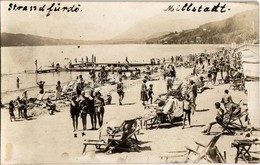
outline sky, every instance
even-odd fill
[[[224,19],[232,16],[237,13],[247,10],[254,9],[259,6],[255,3],[227,3],[226,8],[230,8],[230,10],[224,13],[204,13],[182,12],[164,12],[163,9],[166,9],[170,4],[175,6],[185,4],[182,2],[60,2],[60,6],[70,6],[74,5],[76,6],[80,5],[79,9],[83,11],[75,13],[61,12],[50,13],[50,16],[46,17],[47,12],[40,12],[36,11],[32,12],[26,11],[8,11],[10,1],[1,1],[1,32],[18,33],[30,34],[56,38],[78,39],[91,40],[104,40],[113,38],[126,31],[130,28],[141,22],[159,15],[166,15],[175,19],[192,19],[203,20],[205,23]],[[54,2],[24,1],[12,1],[13,4],[28,6],[36,5],[38,7],[45,5],[49,6]],[[212,6],[218,3],[194,2],[194,6]],[[184,25],[189,30],[189,21]]]

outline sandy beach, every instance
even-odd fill
[[[163,125],[157,129],[141,129],[138,139],[141,142],[142,152],[126,152],[109,154],[97,153],[95,146],[88,146],[86,155],[82,155],[83,145],[84,139],[98,139],[99,134],[98,130],[88,130],[85,136],[81,137],[82,124],[79,118],[79,128],[78,137],[74,138],[72,123],[70,116],[69,107],[64,104],[59,104],[58,109],[62,112],[57,112],[51,116],[48,113],[32,117],[32,120],[24,120],[13,122],[9,121],[8,109],[4,108],[2,110],[1,124],[2,132],[1,136],[2,142],[1,149],[2,153],[1,156],[2,164],[21,164],[56,163],[164,163],[160,155],[173,151],[185,151],[185,145],[192,148],[196,147],[194,140],[206,144],[210,141],[215,133],[221,131],[220,127],[216,125],[212,127],[212,135],[203,135],[201,132],[209,122],[213,121],[215,116],[214,105],[215,101],[220,101],[224,90],[229,88],[229,84],[213,85],[209,84],[209,89],[198,95],[197,100],[197,110],[192,117],[192,128],[181,129],[181,122],[177,122],[173,126],[169,125]],[[105,90],[110,90],[113,98],[112,105],[105,106],[104,122],[115,120],[120,124],[126,119],[135,118],[149,111],[142,106],[140,99],[140,87],[142,79],[137,80],[127,80],[123,83],[128,84],[122,106],[118,105],[118,96],[114,89],[117,87],[108,85]],[[217,145],[222,154],[225,150],[227,154],[227,163],[234,163],[236,152],[235,148],[231,148],[231,144],[235,138],[243,136],[238,134],[234,136],[224,135],[219,139]],[[159,74],[156,76],[161,78],[157,81],[148,81],[148,84],[154,84],[154,99],[160,94],[166,92],[166,82]],[[174,83],[175,89],[185,77],[191,73],[191,69],[177,68],[177,79]],[[234,102],[238,102],[242,99],[246,99],[246,95],[241,91],[236,91],[230,90],[230,94],[232,95]],[[167,162],[182,162],[174,158],[169,158]],[[88,116],[87,123],[87,128],[90,129],[90,120]],[[255,131],[252,136],[257,136]]]

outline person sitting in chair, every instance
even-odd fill
[[[224,92],[225,93],[222,98],[221,103],[223,103],[224,106],[227,110],[227,106],[231,103],[234,103],[230,94],[229,95],[229,90],[226,89]]]
[[[54,114],[54,111],[59,112],[61,111],[56,110],[56,104],[51,101],[50,98],[47,98],[46,105],[48,107],[49,107],[48,111],[49,109],[49,114],[52,115]]]
[[[218,101],[217,103],[216,101],[215,106],[217,112],[215,120],[217,121],[214,121],[208,124],[207,129],[206,129],[201,132],[207,134],[205,135],[210,135],[210,131],[213,125],[217,124],[217,123],[221,125],[222,125],[225,113],[225,111],[219,106],[221,105]]]

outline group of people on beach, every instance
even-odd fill
[[[196,54],[188,56],[185,60],[181,55],[171,58],[171,63],[167,65],[164,58],[161,66],[163,78],[166,82],[167,93],[171,94],[173,90],[173,85],[176,78],[176,66],[181,62],[183,66],[188,64],[193,67],[191,75],[198,76],[198,72],[206,74],[207,82],[212,82],[212,85],[216,83],[217,75],[220,71],[221,79],[228,83],[230,79],[242,74],[239,61],[238,63],[239,57],[238,55],[234,63],[230,64],[230,56],[234,57],[234,54],[224,50],[220,52],[210,54],[202,53],[198,55]],[[100,92],[94,92],[95,87],[88,86],[81,74],[77,78],[75,86],[75,94],[70,99],[70,115],[72,119],[73,127],[73,131],[78,131],[78,118],[80,117],[82,121],[82,130],[87,131],[87,116],[89,115],[91,122],[91,130],[97,130],[97,124],[102,128],[105,109],[105,101]],[[182,129],[184,129],[186,120],[188,120],[188,125],[191,126],[191,116],[196,110],[196,99],[199,87],[197,85],[193,80],[189,80],[183,96],[183,125]],[[140,96],[143,105],[146,106],[147,103],[153,104],[153,97],[154,93],[153,84],[146,85],[150,78],[151,72],[150,68],[146,68],[145,73],[146,75],[142,82]],[[28,100],[26,91],[22,99],[18,98],[10,101],[9,106],[10,120],[12,121],[15,117],[14,112],[16,103],[18,105],[19,117],[27,118],[27,106]],[[125,95],[125,89],[123,81],[124,77],[119,68],[118,75],[119,80],[116,84],[116,91],[118,95],[118,102],[121,106]],[[222,121],[224,111],[220,107],[220,103],[216,101],[215,105],[217,112],[216,123],[215,121],[209,124],[208,128],[203,132],[209,133],[212,126],[213,125]],[[46,101],[46,106],[49,107],[50,115],[57,111],[55,103],[49,98]],[[98,75],[101,85],[104,78],[106,79],[109,72],[103,66]],[[62,88],[61,83],[59,80],[56,85],[56,100],[62,99]],[[45,82],[41,81],[36,83],[39,87],[39,94],[44,94],[45,92],[44,88]],[[90,77],[94,84],[96,80],[96,72],[94,68],[89,73]],[[223,102],[225,106],[228,99],[225,98]],[[199,80],[204,83],[203,77]],[[140,71],[136,70],[136,73],[140,74]],[[225,71],[227,76],[222,75]],[[228,90],[224,92],[228,94]]]
[[[13,100],[10,100],[9,105],[9,109],[10,119],[11,123],[12,121],[16,121],[17,118],[16,118],[14,113],[15,109],[15,107],[17,107],[18,113],[18,119],[22,118],[27,119],[28,119],[27,113],[28,99],[27,90],[24,90],[23,95],[22,93],[22,97],[21,99],[18,95],[17,99]]]
[[[91,120],[91,126],[92,126],[91,130],[96,130],[98,122],[100,128],[103,124],[103,118],[105,110],[104,108],[105,104],[104,100],[101,96],[101,92],[96,92],[95,95],[93,90],[92,90],[88,92],[90,93],[85,93],[83,90],[79,97],[75,96],[72,97],[70,105],[70,114],[72,119],[74,132],[78,130],[78,117],[80,116],[82,120],[82,125],[83,129],[81,130],[86,131],[87,129],[87,115],[89,115]]]

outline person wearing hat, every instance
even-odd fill
[[[73,96],[70,104],[70,114],[72,119],[74,132],[78,129],[78,119],[80,111],[79,108],[79,102],[77,101],[77,97],[75,96]]]
[[[119,105],[122,105],[122,101],[124,97],[124,92],[125,94],[124,90],[124,86],[122,85],[124,85],[122,81],[122,78],[119,78],[119,83],[117,85],[117,92],[119,96]]]
[[[145,102],[147,101],[147,88],[146,84],[147,80],[145,79],[143,79],[143,82],[141,88],[141,100],[143,103],[142,102],[143,106],[145,106]]]
[[[215,103],[216,112],[217,112],[216,116],[215,121],[212,122],[208,124],[207,128],[201,132],[207,134],[205,135],[210,135],[210,131],[213,125],[217,124],[217,123],[221,125],[223,124],[224,114],[225,116],[225,112],[220,106],[222,105],[218,102]]]
[[[103,124],[104,108],[105,103],[103,98],[101,97],[101,93],[99,92],[96,93],[94,104],[95,102],[95,110],[99,125],[100,129],[101,128]]]

